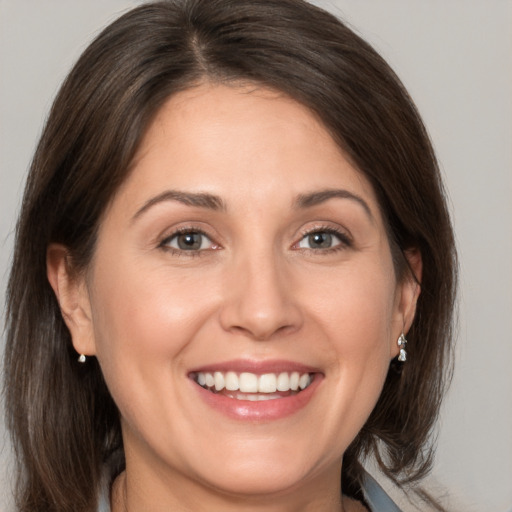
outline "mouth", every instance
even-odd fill
[[[217,370],[215,371],[200,371],[191,373],[189,377],[204,389],[214,394],[237,400],[250,401],[264,401],[280,399],[298,395],[309,387],[315,379],[315,373],[301,372],[297,371],[259,374],[248,372],[224,371]]]
[[[248,421],[265,424],[270,421],[282,419],[299,412],[316,396],[324,379],[324,373],[319,369],[296,362],[284,360],[268,360],[262,361],[243,359],[215,363],[193,369],[188,374],[189,379],[201,399],[211,410],[238,421]]]

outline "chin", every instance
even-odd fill
[[[213,488],[224,494],[250,496],[275,495],[285,494],[305,485],[324,470],[329,463],[336,464],[341,468],[341,464],[333,460],[323,460],[320,454],[315,454],[311,449],[311,438],[301,442],[293,439],[283,440],[275,439],[270,442],[244,440],[244,443],[233,443],[230,447],[226,447],[225,454],[221,459],[217,456],[215,461],[203,459],[201,480],[209,487]],[[206,474],[203,468],[215,468]]]
[[[212,475],[208,475],[207,485],[215,489],[223,494],[243,496],[247,497],[252,496],[274,495],[285,494],[297,487],[305,480],[306,476],[299,471],[297,467],[293,468],[288,465],[273,462],[273,464],[247,464],[242,470],[238,468],[227,468],[224,471],[220,466],[217,470],[217,475],[212,479]]]

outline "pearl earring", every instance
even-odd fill
[[[86,356],[84,354],[80,354],[78,358],[78,362],[81,363],[85,363],[86,361]]]
[[[400,349],[399,355],[398,357],[398,361],[403,362],[407,361],[407,353],[405,349],[405,347],[407,343],[407,341],[403,332],[402,332],[398,339],[398,345]]]

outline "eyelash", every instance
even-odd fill
[[[169,235],[165,236],[158,245],[158,248],[177,256],[197,257],[202,256],[207,252],[212,250],[216,250],[219,246],[213,242],[212,237],[203,230],[192,226],[185,227],[182,227],[177,229]],[[197,234],[206,237],[216,247],[209,249],[191,250],[177,249],[169,245],[173,239],[181,235],[186,235],[189,234]]]
[[[301,234],[301,239],[292,246],[299,249],[298,245],[307,237],[317,233],[328,234],[336,237],[340,242],[339,244],[329,248],[323,249],[301,248],[303,251],[318,255],[325,255],[344,250],[353,247],[353,241],[347,233],[332,227],[333,226],[324,226],[320,225],[304,231]]]
[[[210,251],[220,248],[204,230],[191,226],[179,228],[169,235],[165,236],[158,245],[158,248],[178,256],[196,257],[201,256]],[[301,250],[304,252],[318,255],[319,254],[325,255],[352,247],[353,243],[351,239],[346,233],[331,226],[316,226],[313,228],[302,232],[299,240],[292,245],[292,249]],[[188,250],[182,249],[177,249],[169,245],[173,239],[181,235],[187,234],[197,234],[205,237],[210,240],[214,247],[209,249]],[[322,249],[302,248],[298,245],[307,237],[317,233],[328,234],[336,237],[341,242],[333,247]]]

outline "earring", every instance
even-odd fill
[[[399,355],[398,357],[398,361],[403,362],[405,362],[407,358],[407,353],[405,349],[405,347],[407,343],[405,336],[402,332],[398,339],[398,345],[400,349]]]
[[[78,362],[81,363],[85,363],[86,361],[86,356],[84,354],[80,354],[78,358]]]

